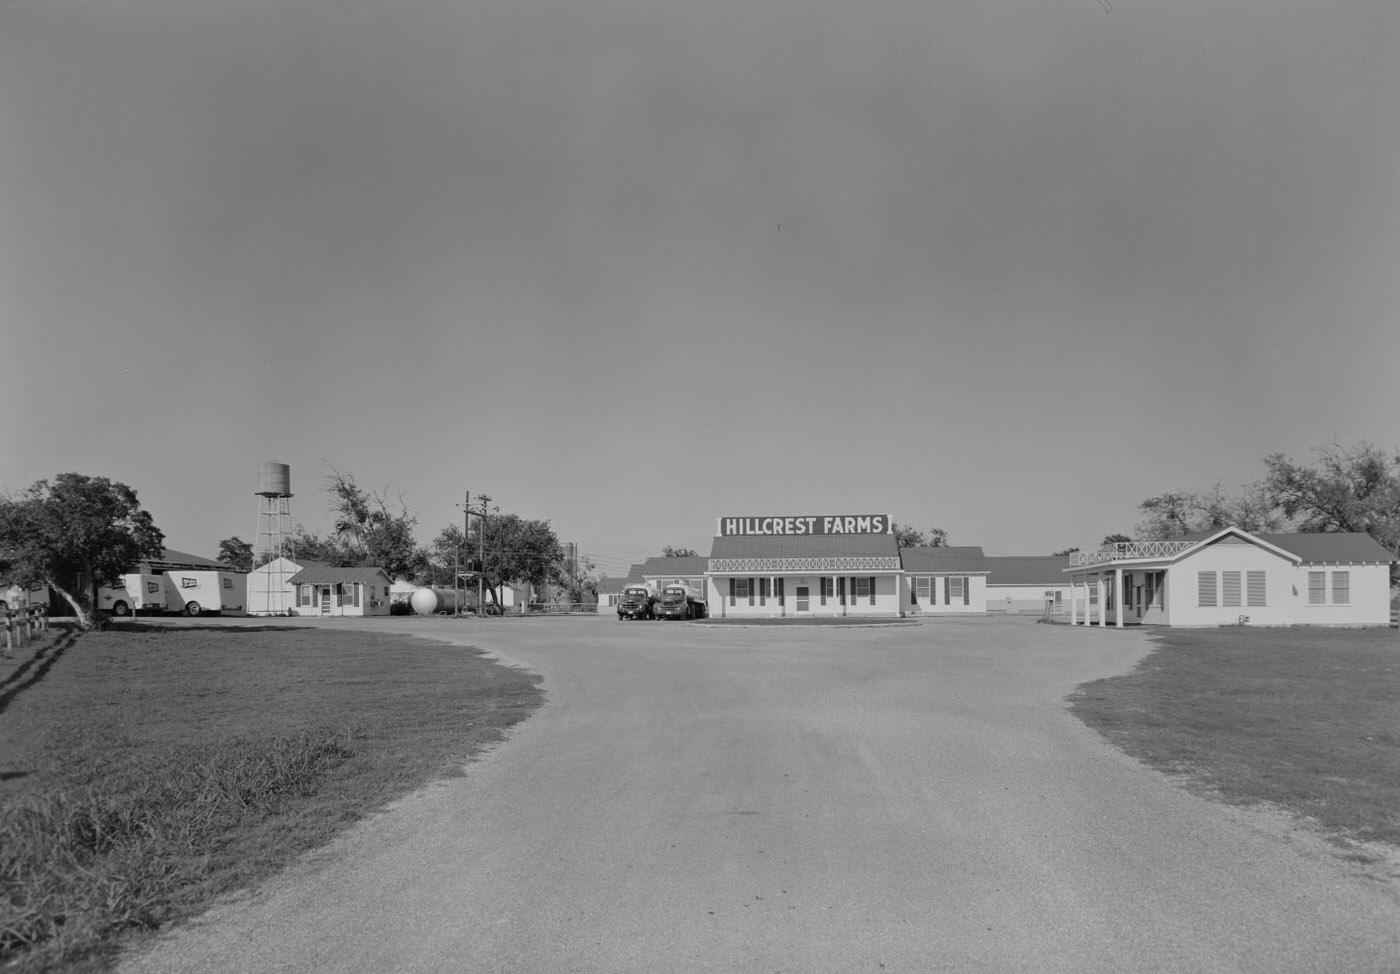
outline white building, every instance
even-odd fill
[[[885,515],[803,515],[799,516],[720,517],[705,571],[709,618],[791,618],[896,616],[904,614],[904,574],[891,519]]]
[[[906,614],[912,616],[985,614],[988,608],[988,575],[987,558],[979,546],[924,546],[900,549],[901,562],[904,574],[902,590]]]
[[[1386,626],[1390,617],[1389,567],[1393,560],[1389,552],[1365,533],[1254,534],[1230,527],[1207,534],[1168,541],[1140,541],[1111,544],[1094,551],[1073,553],[1063,574],[1070,580],[1071,623],[1097,625],[1154,624],[1179,626],[1278,625]]]
[[[984,566],[988,569],[986,605],[988,613],[1017,614],[1043,614],[1047,600],[1051,603],[1051,615],[1068,614],[1070,584],[1063,572],[1069,561],[1068,556],[986,556]]]
[[[326,568],[325,562],[279,557],[253,569],[247,577],[248,615],[297,615],[297,591],[290,579],[305,568]]]
[[[329,617],[388,615],[391,597],[391,581],[382,569],[370,567],[352,568],[336,568],[323,566],[305,567],[288,580],[297,591],[295,611],[296,615]]]

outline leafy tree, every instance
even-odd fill
[[[682,547],[673,547],[668,545],[663,547],[662,552],[663,557],[698,557],[698,553],[695,549]]]
[[[252,545],[235,535],[219,542],[219,550],[218,561],[240,571],[251,571],[254,567],[254,554]]]
[[[947,546],[948,542],[948,536],[946,530],[935,527],[930,528],[927,534],[916,528],[895,522],[892,526],[898,548],[904,548],[928,546],[936,547]]]
[[[1146,499],[1138,505],[1143,517],[1137,526],[1139,537],[1152,540],[1166,540],[1232,526],[1251,532],[1278,530],[1283,520],[1265,485],[1257,482],[1249,484],[1233,495],[1217,482],[1210,490],[1170,492]]]
[[[479,566],[493,602],[500,608],[499,587],[504,584],[519,584],[527,582],[541,591],[546,583],[559,580],[559,571],[564,555],[562,547],[548,521],[526,519],[514,514],[493,513],[473,518],[466,546],[476,558],[484,548],[483,564]],[[481,540],[484,527],[484,546]]]
[[[1126,535],[1114,533],[1105,536],[1101,543],[1104,546],[1120,543],[1127,543],[1134,540]]]
[[[1066,557],[1081,550],[1079,547],[1069,547],[1052,553],[1052,557]]]
[[[456,587],[457,583],[455,576],[457,572],[466,570],[476,557],[477,547],[469,547],[467,536],[462,526],[454,523],[442,529],[429,546],[427,561],[422,577],[428,584]]]
[[[427,568],[428,555],[417,546],[412,532],[417,522],[400,497],[392,506],[385,493],[360,488],[351,473],[332,468],[327,487],[332,499],[332,511],[335,516],[333,528],[339,548],[337,560],[349,566],[370,566],[382,568],[391,578],[418,576]]]
[[[285,546],[289,556],[294,560],[322,562],[335,567],[346,567],[352,564],[335,540],[307,530],[299,523],[294,529]]]
[[[17,496],[0,498],[0,551],[4,551],[4,567],[20,585],[46,584],[72,606],[80,628],[92,628],[97,622],[98,591],[147,558],[160,557],[165,539],[148,512],[141,508],[134,489],[117,481],[74,473],[62,473],[51,482],[41,479]]]
[[[554,579],[561,591],[564,601],[571,603],[582,603],[597,600],[597,579],[592,575],[597,565],[586,556],[575,553],[573,557],[562,558]]]
[[[1345,447],[1335,443],[1319,450],[1315,466],[1302,465],[1277,452],[1264,459],[1267,472],[1264,484],[1271,498],[1302,532],[1365,532],[1389,550],[1393,557],[1400,558],[1400,453],[1385,453],[1362,441],[1355,446]],[[1392,566],[1393,582],[1396,569]]]

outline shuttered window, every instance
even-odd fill
[[[1221,575],[1221,583],[1222,605],[1228,607],[1237,607],[1242,604],[1241,575],[1240,571],[1223,571]]]
[[[873,604],[873,596],[870,583],[874,580],[866,577],[858,577],[852,579],[853,587],[853,600],[870,597]]]
[[[968,592],[967,577],[948,577],[948,604],[952,604],[956,601],[960,601],[964,604],[968,604]]]
[[[927,577],[915,578],[915,592],[917,599],[925,602],[931,604],[932,592],[931,578]]]
[[[1266,573],[1261,570],[1247,571],[1247,605],[1253,607],[1262,607],[1266,605]]]
[[[1337,604],[1349,604],[1349,571],[1333,571],[1332,576],[1332,603]]]
[[[1326,573],[1321,571],[1309,571],[1308,576],[1308,604],[1313,605],[1326,604]]]
[[[1217,605],[1216,572],[1198,572],[1198,607],[1213,607]]]

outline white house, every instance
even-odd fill
[[[899,549],[904,576],[901,580],[901,601],[905,607],[905,613],[912,616],[985,614],[988,608],[988,575],[987,558],[979,546],[923,546]]]
[[[625,583],[623,579],[609,578],[603,578],[597,582],[597,613],[602,614],[615,612],[621,592]]]
[[[1254,534],[1229,526],[1211,533],[1167,541],[1124,542],[1070,555],[1070,566],[1062,571],[1070,582],[1071,623],[1093,625],[1157,624],[1174,626],[1283,625],[1382,626],[1389,624],[1390,604],[1389,579],[1390,553],[1365,533]]]
[[[337,617],[346,616],[376,616],[390,614],[391,581],[382,569],[370,567],[352,568],[336,568],[324,566],[305,567],[287,580],[296,587],[297,599],[295,614],[305,616]]]
[[[325,562],[279,557],[253,569],[248,575],[247,584],[248,615],[297,615],[297,590],[290,580],[299,572],[308,568],[326,568]]]

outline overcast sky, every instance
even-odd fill
[[[423,541],[459,519],[463,491],[488,491],[502,509],[544,519],[615,575],[669,543],[708,550],[716,515],[881,513],[997,554],[1045,553],[1132,529],[1145,496],[1256,479],[1269,452],[1305,460],[1330,440],[1400,446],[1400,6],[1392,0],[1017,0],[952,2],[797,0],[0,0],[0,487],[13,491],[67,470],[132,484],[173,548],[213,556],[220,538],[256,536],[258,463],[291,464],[294,519],[324,531],[328,463],[409,503]]]

